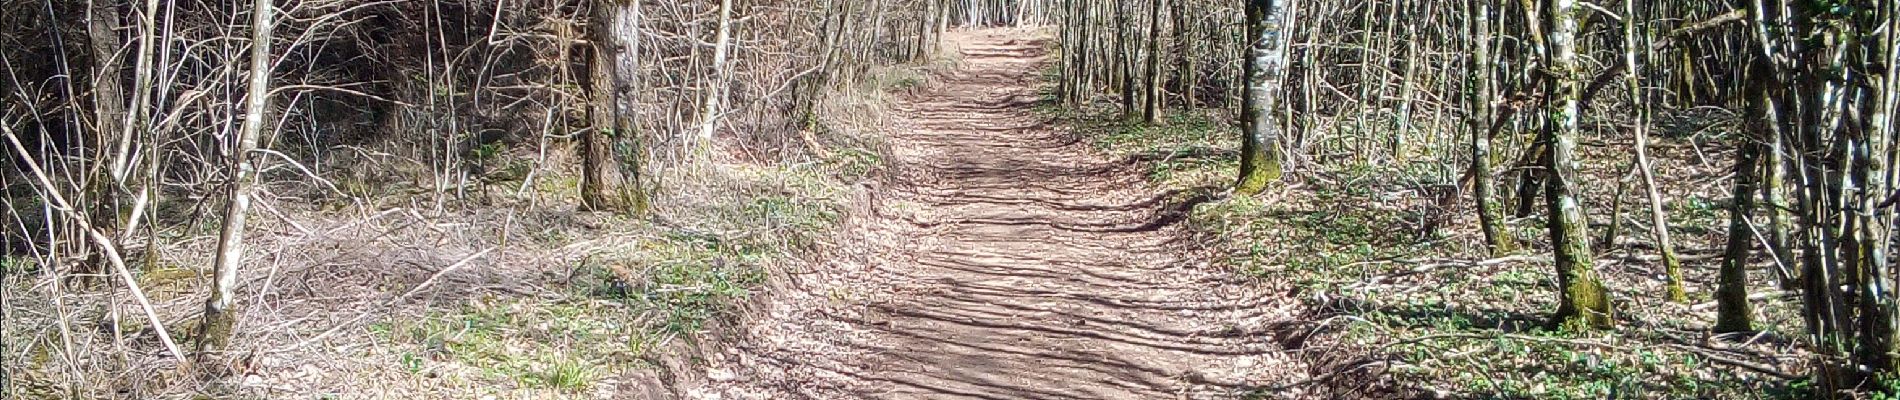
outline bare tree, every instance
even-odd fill
[[[1160,98],[1162,90],[1160,80],[1161,73],[1160,68],[1163,14],[1164,0],[1153,0],[1150,5],[1149,14],[1149,22],[1146,34],[1148,39],[1146,53],[1143,92],[1144,105],[1143,110],[1143,119],[1148,124],[1154,124],[1158,119],[1163,105]]]
[[[272,65],[272,37],[274,7],[271,0],[254,0],[253,11],[250,62],[244,121],[232,153],[235,168],[218,244],[212,292],[205,305],[205,311],[199,330],[198,351],[223,348],[234,333],[237,278],[244,254],[245,225],[255,187],[258,170],[256,157],[252,154],[258,149],[269,114]]]
[[[1634,131],[1636,140],[1634,146],[1635,166],[1642,178],[1649,206],[1652,238],[1658,246],[1667,279],[1665,298],[1673,302],[1687,302],[1687,297],[1683,286],[1682,267],[1669,231],[1668,219],[1664,210],[1665,205],[1656,182],[1655,173],[1648,154],[1650,123],[1650,113],[1641,76],[1643,72],[1638,60],[1640,52],[1645,52],[1648,48],[1639,38],[1636,18],[1631,17],[1623,20],[1623,37],[1624,41],[1623,66],[1630,104],[1635,108],[1636,117]],[[1637,2],[1625,1],[1625,15],[1637,15]]]
[[[1470,71],[1467,78],[1472,88],[1468,90],[1472,112],[1466,127],[1471,137],[1471,175],[1473,182],[1473,194],[1482,232],[1492,255],[1500,255],[1515,249],[1514,239],[1505,225],[1495,195],[1494,173],[1492,167],[1492,150],[1490,122],[1494,117],[1495,97],[1491,44],[1493,39],[1492,22],[1492,0],[1471,0],[1468,7],[1471,18],[1473,50],[1467,61]]]
[[[703,146],[710,146],[714,133],[717,129],[721,102],[724,96],[723,87],[726,80],[732,26],[732,0],[720,0],[716,40],[713,42],[714,52],[708,86],[704,90],[704,97],[702,101],[702,110],[699,120],[699,138]]]

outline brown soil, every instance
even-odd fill
[[[1241,281],[1209,262],[1166,195],[1147,184],[1137,166],[1096,155],[1085,142],[1034,112],[1049,56],[1046,42],[1029,30],[993,30],[953,34],[965,60],[961,70],[942,76],[895,107],[887,171],[841,239],[829,265],[780,278],[781,291],[761,306],[733,347],[709,360],[707,384],[689,392],[696,398],[1065,399],[1186,399],[1239,398],[1258,392],[1269,397],[1298,397],[1274,386],[1300,381],[1307,368],[1277,345],[1269,328],[1296,318],[1298,303]]]

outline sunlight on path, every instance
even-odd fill
[[[1207,264],[1183,227],[1157,222],[1162,206],[1136,166],[1094,155],[1086,144],[1034,112],[1048,59],[1047,42],[1026,29],[962,32],[949,39],[961,45],[965,64],[960,71],[937,79],[926,92],[900,102],[893,117],[891,171],[842,242],[843,276],[794,278],[796,286],[820,292],[775,297],[752,336],[712,367],[714,382],[696,393],[702,398],[1069,399],[1235,399],[1257,389],[1297,379],[1306,369],[1278,350],[1267,331],[1271,324],[1292,318],[1292,301],[1256,292]]]

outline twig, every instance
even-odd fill
[[[1774,291],[1770,292],[1757,293],[1747,296],[1747,300],[1752,301],[1757,301],[1765,299],[1781,297],[1794,294],[1787,291]],[[1690,311],[1704,311],[1717,306],[1720,302],[1707,302],[1690,306]]]
[[[299,84],[297,85],[285,85],[277,87],[272,91],[272,95],[277,95],[277,92],[283,92],[295,90],[308,91],[329,91],[352,95],[376,100],[406,107],[414,107],[416,105],[379,96],[365,92],[349,89],[338,86],[312,85],[306,84]]]
[[[126,267],[123,257],[119,253],[116,245],[105,235],[93,227],[88,219],[77,213],[58,191],[58,187],[54,185],[8,125],[0,123],[0,130],[29,169],[42,187],[42,192],[57,205],[57,209],[79,227],[100,247],[106,258],[140,306],[158,338],[168,352],[183,365],[188,365],[189,361],[173,340],[142,289]]]
[[[1681,350],[1690,352],[1709,360],[1742,368],[1786,380],[1800,379],[1801,375],[1790,374],[1770,366],[1766,366],[1743,360],[1735,359],[1720,355],[1708,350],[1692,346],[1671,343],[1665,345]]]
[[[469,262],[486,255],[497,248],[490,247],[466,257],[449,266],[438,271],[416,286],[400,295],[387,301],[383,304],[364,311],[352,318],[336,325],[312,337],[299,342],[286,350],[292,350],[299,349],[319,341],[332,334],[365,318],[378,309],[390,307],[419,292],[432,284],[441,277],[468,264]]]
[[[337,187],[333,182],[324,178],[287,155],[277,151],[261,149],[253,149],[254,152],[275,156],[281,159],[287,164],[297,169],[306,176],[314,180],[339,195],[346,198],[350,198],[351,196]]]
[[[260,206],[258,208],[288,224],[293,228],[299,231],[302,235],[307,236],[312,235],[314,232],[283,213],[268,202],[259,201],[255,203]]]

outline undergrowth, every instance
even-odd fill
[[[551,303],[533,299],[489,298],[452,310],[437,311],[417,321],[390,322],[372,329],[399,349],[390,361],[412,374],[434,380],[452,376],[472,377],[489,393],[551,392],[581,394],[600,389],[603,381],[632,370],[658,366],[678,345],[697,343],[708,330],[723,329],[737,317],[738,307],[763,289],[771,272],[800,261],[802,253],[822,241],[840,220],[853,184],[872,175],[882,161],[881,142],[868,127],[881,123],[853,115],[832,119],[833,107],[848,105],[881,105],[891,93],[925,84],[925,74],[896,68],[875,70],[865,83],[820,105],[819,120],[811,128],[827,150],[810,161],[772,165],[739,163],[692,169],[675,168],[668,187],[657,196],[658,214],[651,220],[613,218],[607,224],[625,224],[609,237],[622,237],[590,251],[564,274],[562,299]],[[536,187],[550,197],[578,186],[570,176],[545,177]],[[555,230],[535,235],[534,239],[552,246],[580,239],[573,233]],[[430,372],[472,370],[478,374]]]
[[[1599,247],[1599,273],[1615,293],[1622,323],[1618,330],[1585,332],[1543,329],[1545,315],[1554,307],[1556,289],[1539,217],[1513,220],[1512,234],[1532,248],[1499,257],[1487,255],[1466,199],[1447,210],[1436,199],[1455,177],[1457,158],[1418,157],[1385,168],[1355,162],[1305,166],[1300,178],[1259,197],[1235,197],[1197,207],[1188,221],[1204,241],[1222,251],[1219,263],[1264,285],[1290,285],[1307,307],[1310,328],[1325,339],[1309,341],[1301,354],[1313,354],[1318,376],[1360,376],[1345,370],[1372,371],[1376,382],[1319,382],[1346,396],[1574,399],[1629,398],[1802,398],[1804,381],[1790,378],[1804,358],[1793,338],[1801,333],[1793,301],[1772,297],[1757,304],[1765,332],[1753,337],[1715,338],[1705,331],[1713,319],[1713,308],[1661,302],[1660,270],[1644,246]],[[1108,154],[1146,160],[1150,179],[1166,189],[1232,185],[1239,130],[1199,112],[1173,114],[1157,127],[1120,119],[1105,108],[1074,112],[1046,108]],[[1687,187],[1670,187],[1672,229],[1687,252],[1719,248],[1727,214],[1712,200],[1726,187]],[[1697,303],[1708,300],[1718,259],[1707,256],[1685,264]],[[1585,173],[1616,174],[1615,148],[1587,153]],[[1712,167],[1677,160],[1659,162],[1665,176],[1692,176]],[[1589,202],[1595,215],[1607,214],[1611,194],[1607,188],[1589,188]],[[1647,239],[1643,226],[1624,226],[1623,243]],[[1766,270],[1751,272],[1756,290],[1772,290]],[[1751,370],[1751,366],[1777,370],[1771,374]],[[1634,215],[1641,200],[1624,209]]]
[[[828,240],[862,181],[876,175],[884,160],[879,118],[894,96],[929,84],[930,70],[948,67],[954,59],[920,67],[879,67],[822,99],[804,133],[810,149],[770,160],[732,160],[666,169],[650,215],[636,216],[578,211],[574,199],[580,184],[570,152],[559,143],[497,143],[474,148],[467,156],[480,170],[445,188],[427,166],[368,152],[330,159],[325,185],[280,183],[271,192],[297,195],[276,197],[249,242],[263,258],[239,297],[266,300],[245,313],[230,354],[263,354],[208,373],[205,380],[167,378],[160,363],[90,366],[94,381],[59,381],[70,350],[90,352],[112,349],[115,335],[138,346],[150,345],[149,327],[121,302],[115,312],[105,296],[70,297],[65,322],[50,314],[13,315],[10,311],[56,309],[46,298],[9,299],[1,347],[8,351],[5,372],[17,391],[52,398],[326,398],[601,398],[658,384],[644,379],[688,372],[675,369],[697,361],[710,335],[733,327],[752,298],[769,290],[770,278]],[[209,248],[164,248],[159,267],[133,272],[180,343],[189,344],[192,321],[184,317],[201,305]],[[8,293],[47,290],[40,268],[27,259],[4,258],[0,265]],[[215,236],[214,218],[161,226],[164,238]],[[85,328],[70,347],[58,341],[61,325]],[[412,296],[391,302],[397,295],[426,284]]]

